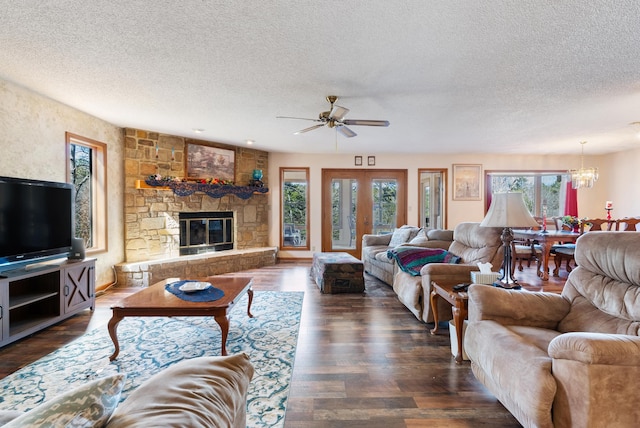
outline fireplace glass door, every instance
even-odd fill
[[[214,251],[233,249],[233,212],[206,212],[204,213],[180,213],[180,255],[203,253]]]

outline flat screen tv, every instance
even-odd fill
[[[71,248],[74,221],[73,208],[74,189],[71,184],[6,177],[0,177],[0,272],[28,264],[68,255]]]

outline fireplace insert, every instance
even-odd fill
[[[179,214],[180,232],[180,255],[186,255],[234,249],[234,216],[232,211],[222,211],[220,212],[192,212]]]

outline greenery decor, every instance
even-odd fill
[[[578,232],[581,225],[583,224],[587,226],[587,227],[591,226],[591,223],[587,222],[586,219],[579,219],[578,217],[574,216],[567,215],[562,217],[562,222],[569,227],[575,232]]]
[[[577,217],[569,215],[565,216],[563,216],[562,219],[563,224],[564,224],[572,228],[575,228],[581,225],[581,220]]]

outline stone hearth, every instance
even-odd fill
[[[247,270],[276,264],[277,247],[268,247],[242,250],[232,250],[210,253],[183,256],[143,262],[123,263],[115,266],[118,286],[125,287],[145,287],[169,278],[195,279],[215,275]]]

